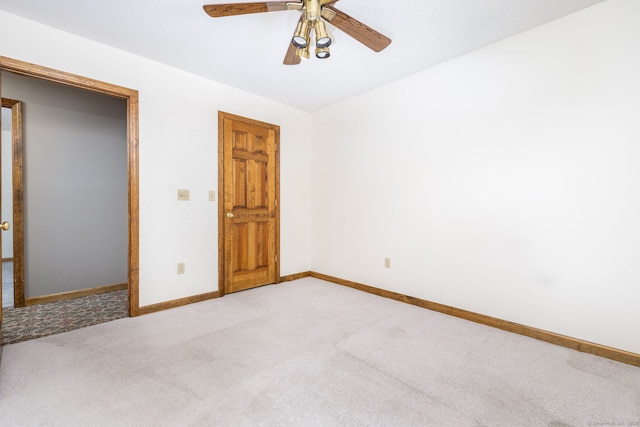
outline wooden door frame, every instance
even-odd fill
[[[6,71],[21,75],[49,81],[123,99],[127,101],[127,127],[128,189],[128,308],[129,316],[133,317],[140,314],[139,299],[139,153],[139,112],[138,91],[85,77],[5,57],[0,55],[0,72]]]
[[[229,119],[243,122],[263,127],[271,128],[275,130],[275,195],[277,202],[275,208],[275,254],[276,258],[275,267],[275,283],[280,283],[280,191],[280,137],[279,126],[268,123],[229,113],[218,111],[218,250],[218,270],[219,280],[218,289],[220,297],[225,296],[225,288],[224,284],[226,264],[225,263],[224,244],[225,228],[224,189],[224,120]]]
[[[11,226],[13,230],[13,237],[14,307],[25,307],[24,286],[24,226],[23,181],[23,145],[22,102],[17,100],[2,98],[2,108],[11,108],[12,112],[12,122],[11,126],[12,132],[12,202],[13,200]]]

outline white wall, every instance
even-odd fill
[[[140,101],[140,306],[146,305],[217,290],[217,202],[208,202],[208,189],[217,190],[217,114],[220,110],[279,125],[281,130],[281,275],[309,271],[309,129],[310,117],[308,113],[121,51],[0,11],[0,55],[38,64],[138,90]],[[177,188],[191,189],[191,201],[187,203],[175,201]],[[177,276],[175,265],[179,262],[186,262],[186,275]],[[28,34],[28,37],[15,37],[15,34]]]
[[[633,0],[610,0],[313,114],[312,159],[312,270],[633,352],[640,353],[640,126],[640,2]],[[384,269],[384,257],[391,257],[391,269]]]

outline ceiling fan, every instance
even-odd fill
[[[301,12],[301,16],[294,33],[283,63],[287,65],[295,65],[300,63],[302,58],[309,58],[309,50],[311,43],[311,32],[314,32],[315,46],[315,54],[317,58],[324,59],[330,56],[329,47],[332,41],[326,30],[325,22],[329,23],[376,52],[383,50],[392,42],[389,38],[334,7],[334,4],[339,0],[301,0],[297,1],[276,1],[241,3],[213,4],[203,6],[205,12],[213,18],[229,16],[247,14],[288,10],[297,10]]]

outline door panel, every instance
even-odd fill
[[[280,129],[276,126],[221,112],[219,116],[220,124],[220,157],[221,199],[220,204],[221,228],[221,293],[233,292],[277,282],[279,275],[277,257],[279,235],[277,202],[278,178],[278,163],[277,146]]]

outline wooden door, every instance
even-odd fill
[[[220,285],[220,294],[239,291],[279,281],[278,253],[279,249],[279,211],[278,207],[279,185],[279,158],[278,154],[279,126],[220,112],[219,117],[219,207]]]

